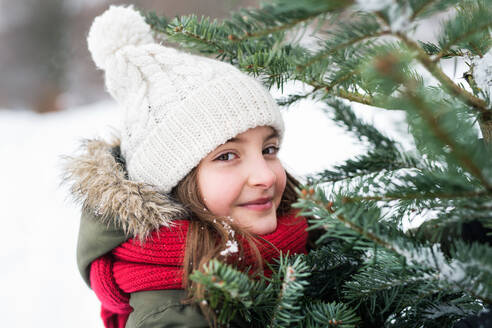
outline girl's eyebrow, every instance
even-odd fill
[[[236,138],[232,138],[226,141],[226,143],[231,142],[242,143],[246,141],[238,137],[234,137]],[[265,140],[266,141],[279,136],[278,132],[275,129],[271,134],[266,137]]]

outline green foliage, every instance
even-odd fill
[[[431,42],[425,42],[419,41],[419,44],[425,52],[429,55],[435,55],[439,54],[442,55],[442,58],[445,59],[457,56],[463,56],[464,54],[462,51],[458,50],[448,49],[447,53],[441,48],[437,45]]]
[[[312,250],[306,257],[306,263],[310,269],[308,270],[311,274],[307,279],[309,283],[305,289],[305,296],[311,299],[323,300],[328,302],[338,300],[342,297],[342,293],[339,287],[346,281],[350,279],[352,274],[358,270],[362,262],[363,253],[344,243],[336,239],[328,239],[323,242],[318,249]]]
[[[246,274],[233,269],[227,266],[222,265],[218,260],[211,260],[204,268],[204,273],[197,270],[192,273],[189,277],[191,280],[200,282],[207,287],[207,300],[211,308],[220,310],[217,320],[221,324],[227,323],[234,318],[237,312],[241,313],[245,317],[249,319],[249,310],[253,304],[253,298],[256,292],[262,290],[266,287],[262,281],[256,282],[251,281]]]
[[[369,263],[358,273],[352,277],[353,279],[345,284],[345,290],[346,298],[351,302],[364,309],[366,320],[374,323],[378,323],[382,326],[388,317],[392,314],[398,315],[407,308],[419,306],[418,302],[427,300],[427,296],[431,296],[437,292],[435,286],[427,273],[414,267],[404,266],[401,259],[386,251],[381,249],[374,253],[375,258],[377,255],[377,261],[373,261],[368,258]]]
[[[351,328],[357,327],[360,321],[355,312],[349,308],[346,304],[333,302],[329,303],[314,302],[309,304],[308,304],[304,310],[306,314],[306,320],[302,322],[299,327],[310,328],[332,327]]]
[[[482,56],[491,49],[492,4],[491,0],[413,0],[395,1],[373,9],[361,2],[327,0],[276,0],[252,9],[241,9],[222,21],[191,15],[169,19],[152,14],[147,14],[147,20],[156,32],[185,48],[224,60],[262,81],[268,89],[274,85],[281,88],[289,81],[302,81],[308,91],[289,95],[276,101],[285,107],[307,98],[322,102],[327,115],[366,146],[365,153],[309,176],[293,207],[309,218],[310,228],[323,232],[308,255],[283,256],[272,267],[273,277],[252,280],[247,275],[217,261],[209,262],[204,274],[196,272],[190,278],[206,286],[206,301],[218,314],[219,323],[225,325],[240,317],[255,327],[452,327],[458,320],[477,313],[492,303],[492,148],[489,141],[481,139],[477,127],[492,116],[489,100],[478,90],[471,74],[463,82],[451,80],[440,67],[445,59],[466,60],[473,72],[472,56]],[[400,144],[354,114],[348,101],[385,109],[405,111],[409,132],[415,143],[415,149],[405,151]],[[413,40],[409,32],[424,20],[447,10],[454,11],[443,23],[436,42]],[[426,222],[410,230],[406,225],[423,218]],[[422,69],[439,83],[431,85],[423,76]],[[316,39],[310,46],[302,42],[308,33]],[[465,81],[472,87],[472,94],[462,85]],[[481,234],[470,233],[470,227],[477,228]]]
[[[490,35],[490,30],[492,23],[492,11],[491,2],[486,0],[484,1],[480,0],[478,1],[463,1],[459,4],[457,12],[455,16],[444,23],[441,34],[439,38],[439,45],[443,53],[453,48],[467,50],[476,55],[484,55],[492,45],[492,39]]]
[[[308,284],[305,278],[310,275],[306,264],[301,257],[298,257],[289,263],[286,258],[280,257],[279,269],[272,282],[279,288],[278,293],[278,298],[274,308],[271,323],[271,327],[297,327],[303,318],[303,313],[301,310],[300,298],[301,300],[305,286]],[[277,285],[280,280],[281,282],[280,286]]]
[[[370,46],[365,46],[359,42],[378,36],[384,35],[385,31],[373,14],[358,12],[351,15],[351,21],[347,22],[338,22],[335,28],[326,32],[329,38],[320,43],[321,49],[312,54],[307,54],[306,56],[292,57],[296,68],[299,80],[313,80],[322,82],[324,77],[319,75],[320,73],[332,75],[328,78],[329,84],[333,86],[343,82],[346,87],[350,85],[350,78],[354,74],[347,74],[357,69],[367,52],[371,50]],[[332,69],[331,65],[334,61],[344,66],[337,66]],[[350,46],[359,47],[353,51]]]
[[[331,107],[324,110],[331,118],[336,123],[350,132],[361,141],[369,143],[370,148],[368,153],[356,156],[354,159],[350,159],[340,165],[335,165],[332,170],[325,170],[314,176],[308,176],[308,183],[311,184],[314,180],[319,183],[326,182],[334,182],[365,175],[375,172],[379,172],[384,169],[391,170],[416,167],[418,162],[417,158],[402,151],[400,146],[393,140],[385,136],[373,126],[364,122],[356,117],[350,106],[339,100],[329,98],[324,101]]]
[[[354,327],[359,320],[354,310],[347,305],[335,302],[325,303],[318,301],[312,303],[311,298],[304,296],[304,288],[310,284],[307,279],[310,275],[310,265],[313,265],[312,261],[307,260],[303,255],[292,257],[281,255],[274,267],[277,268],[271,278],[262,277],[256,280],[249,278],[246,274],[235,269],[231,266],[215,260],[210,261],[204,268],[204,272],[194,271],[189,278],[204,285],[207,291],[204,301],[218,313],[217,320],[219,325],[226,326],[235,318],[239,317],[256,327],[323,327],[330,320],[335,320],[339,323],[338,327]],[[306,318],[305,313],[311,314]]]
[[[419,19],[426,18],[432,15],[437,13],[442,12],[448,9],[452,6],[455,6],[460,3],[460,1],[454,0],[438,0],[434,1],[422,0],[411,0],[408,1],[413,13],[410,19]]]

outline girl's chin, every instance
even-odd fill
[[[259,235],[264,235],[269,234],[275,231],[277,227],[277,222],[276,218],[273,222],[266,224],[261,227],[258,227],[257,231],[253,232]]]
[[[275,231],[277,227],[277,220],[274,212],[273,216],[266,217],[255,220],[251,222],[247,222],[249,223],[247,228],[246,228],[249,232],[260,235],[263,235],[271,233]]]
[[[277,219],[276,215],[275,206],[272,206],[271,208],[264,211],[258,211],[245,208],[240,205],[234,212],[233,210],[231,217],[240,225],[249,232],[254,234],[263,235],[271,233],[275,231],[277,227]]]

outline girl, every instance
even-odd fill
[[[88,36],[88,47],[98,68],[104,70],[106,87],[123,109],[122,129],[112,142],[89,140],[84,143],[82,155],[69,158],[66,169],[66,180],[71,181],[73,193],[83,204],[77,251],[78,266],[84,280],[94,291],[102,303],[101,316],[106,327],[205,327],[214,322],[214,316],[205,302],[200,302],[198,308],[192,304],[204,297],[204,288],[187,278],[195,270],[203,270],[203,264],[214,258],[230,263],[256,277],[258,273],[271,274],[264,266],[282,252],[306,253],[307,231],[306,217],[297,217],[291,205],[297,198],[295,188],[300,186],[299,182],[284,170],[277,156],[284,132],[284,124],[278,107],[266,89],[254,79],[226,63],[177,51],[154,42],[150,28],[140,14],[131,7],[112,7],[95,19]],[[235,321],[236,326],[249,326],[243,322]]]

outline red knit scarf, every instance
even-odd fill
[[[189,224],[189,220],[176,220],[172,228],[163,227],[159,230],[152,233],[150,238],[142,245],[136,240],[130,239],[116,248],[111,252],[93,261],[91,265],[90,276],[91,287],[102,303],[101,314],[105,327],[110,328],[124,328],[128,317],[132,310],[129,304],[129,294],[138,291],[169,289],[183,289],[182,282],[183,271],[182,264],[186,243],[186,236]],[[279,251],[292,254],[306,253],[307,223],[305,217],[294,217],[298,210],[293,210],[288,214],[278,218],[277,230],[261,237],[274,245],[277,249],[273,248],[270,244],[258,238],[257,246],[265,262],[270,262],[279,256]],[[248,245],[244,242],[244,258],[240,260],[247,266],[254,263],[254,257]],[[265,266],[265,276],[269,274]]]

